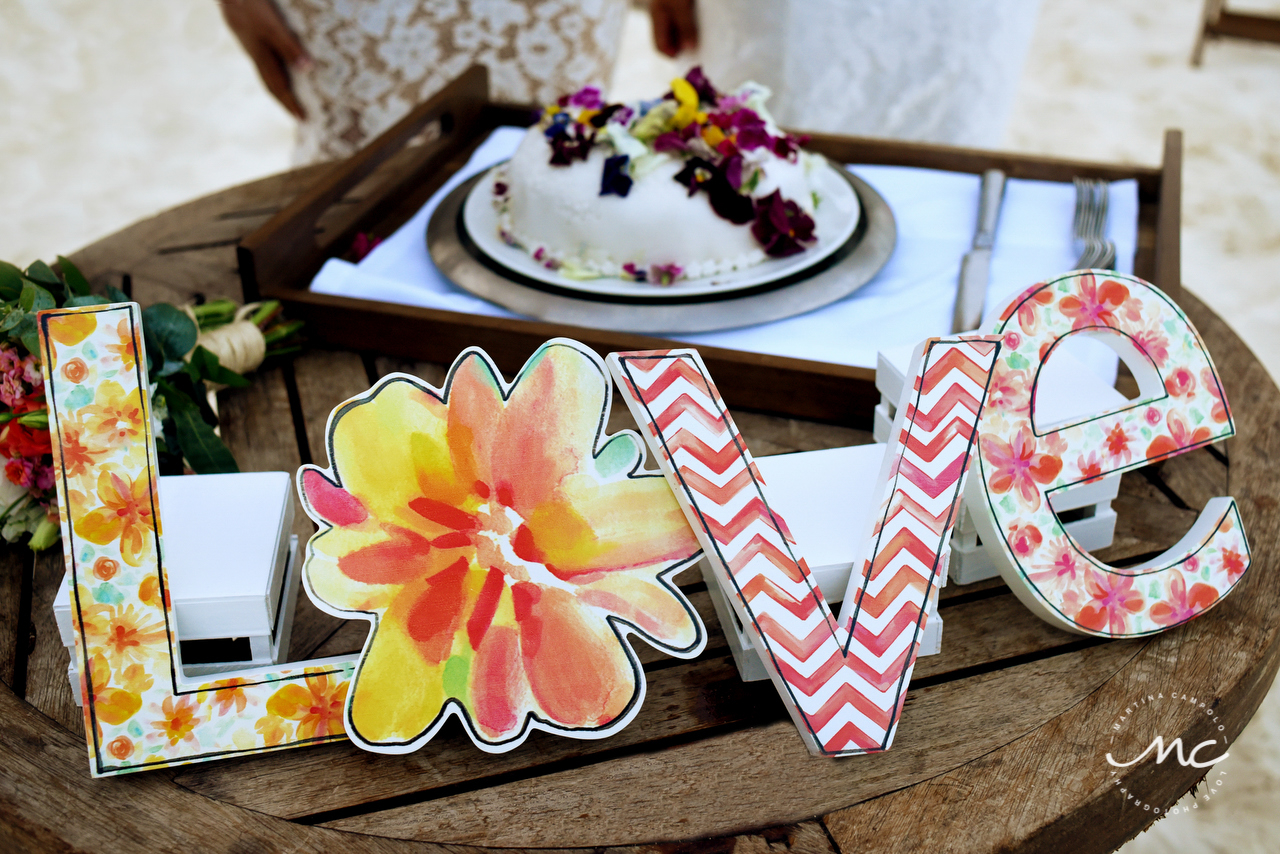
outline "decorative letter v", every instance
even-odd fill
[[[899,408],[879,481],[875,517],[861,522],[868,528],[862,571],[853,573],[839,620],[830,611],[785,523],[767,504],[759,472],[702,361],[693,349],[610,354],[608,361],[620,389],[702,545],[722,587],[748,632],[811,753],[838,756],[884,751],[891,746],[925,622],[925,605],[944,563],[999,338],[964,339],[929,339],[913,361],[913,384]]]

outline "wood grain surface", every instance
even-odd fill
[[[640,852],[916,851],[925,846],[962,851],[1107,851],[1138,832],[1152,816],[1125,807],[1103,760],[1116,711],[1154,684],[1173,685],[1212,699],[1233,740],[1257,707],[1280,663],[1280,582],[1272,555],[1280,539],[1274,484],[1280,473],[1280,392],[1234,334],[1189,294],[1181,300],[1216,358],[1237,420],[1239,438],[1122,478],[1116,544],[1098,556],[1121,564],[1144,560],[1176,541],[1211,495],[1235,495],[1257,562],[1236,593],[1205,617],[1151,639],[1107,642],[1061,633],[1029,614],[998,580],[942,590],[943,653],[919,661],[895,746],[886,754],[833,761],[807,755],[770,684],[740,682],[696,573],[679,579],[713,634],[706,654],[688,663],[645,651],[648,696],[636,721],[613,738],[591,743],[535,734],[521,749],[498,756],[482,754],[454,727],[407,757],[374,756],[343,743],[91,782],[81,733],[65,676],[66,657],[47,609],[61,573],[59,559],[0,552],[0,737],[0,850],[463,851],[532,847]],[[72,257],[96,283],[139,269],[134,285],[149,294],[228,292],[235,284],[234,239],[282,207],[305,186],[307,172],[236,188],[132,227]],[[252,388],[221,394],[222,432],[245,470],[294,470],[303,461],[325,462],[323,422],[332,407],[390,371],[407,371],[439,384],[444,366],[355,352],[318,350],[259,373]],[[749,444],[758,455],[866,442],[865,431],[748,412],[734,414]],[[335,621],[301,599],[291,658],[354,651],[364,642],[365,623]],[[1197,781],[1198,770],[1147,763],[1125,777],[1131,786],[1170,803]],[[1175,705],[1157,721],[1167,738],[1193,732],[1194,714]],[[308,535],[312,526],[300,515],[294,531]]]

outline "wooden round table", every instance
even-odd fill
[[[1135,564],[1174,543],[1210,496],[1230,494],[1239,501],[1255,565],[1234,594],[1202,619],[1149,639],[1104,641],[1061,633],[1036,619],[998,580],[942,590],[943,652],[918,661],[895,744],[885,754],[836,760],[808,755],[770,684],[740,682],[701,581],[688,572],[680,579],[708,625],[711,641],[702,657],[685,663],[645,650],[648,694],[637,720],[615,737],[590,743],[537,734],[516,750],[496,757],[479,752],[457,729],[448,729],[417,753],[399,757],[368,754],[344,743],[98,780],[90,779],[80,715],[67,684],[67,661],[50,608],[64,568],[60,553],[0,555],[0,765],[0,850],[188,851],[420,851],[524,848],[699,851],[1109,851],[1136,834],[1206,774],[1173,761],[1137,763],[1113,779],[1106,752],[1136,757],[1156,734],[1193,745],[1204,739],[1204,702],[1232,741],[1257,709],[1280,664],[1280,580],[1272,550],[1280,541],[1274,484],[1280,481],[1280,394],[1262,366],[1222,321],[1189,294],[1182,301],[1220,368],[1240,433],[1234,440],[1123,476],[1115,544],[1100,556],[1115,564]],[[94,283],[120,285],[127,274],[139,302],[239,295],[234,246],[319,174],[308,168],[202,198],[116,233],[72,256]],[[223,433],[244,470],[293,470],[322,451],[325,420],[330,408],[391,370],[410,370],[438,382],[441,366],[405,363],[373,353],[314,350],[258,374],[251,389],[222,394]],[[742,413],[737,419],[755,455],[862,443],[871,436],[858,430]],[[324,616],[300,597],[291,658],[313,658],[359,650],[366,626]],[[310,534],[310,523],[299,513],[297,533]]]

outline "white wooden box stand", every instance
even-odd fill
[[[1041,368],[1035,404],[1037,426],[1042,429],[1121,406],[1127,399],[1067,349],[1060,348]],[[1109,503],[1119,494],[1120,474],[1115,474],[1092,483],[1082,484],[1059,493],[1050,500],[1068,532],[1085,548],[1092,551],[1109,546],[1113,540],[1116,516]],[[956,584],[968,584],[994,577],[999,573],[980,540],[967,507],[962,504],[952,539],[951,578]],[[875,385],[883,397],[874,414],[873,435],[879,443],[887,440],[910,363],[912,347],[879,351]]]
[[[280,663],[287,654],[299,582],[296,537],[290,536],[293,521],[292,478],[283,472],[161,477],[158,487],[163,534],[163,563],[174,607],[184,675],[192,677]],[[72,651],[69,675],[78,702],[79,684],[72,629],[70,576],[68,572],[52,608],[64,644]],[[81,568],[81,586],[93,589],[95,583],[86,566]]]
[[[831,604],[842,602],[860,544],[855,542],[861,527],[858,523],[872,511],[870,489],[878,477],[886,445],[874,444],[756,458],[768,503],[788,525],[824,598]],[[705,559],[699,565],[742,680],[757,681],[769,678],[758,654],[731,607],[722,591]],[[942,620],[937,611],[937,589],[946,583],[946,563],[944,559],[942,577],[929,596],[927,626],[917,655],[930,655],[940,652]]]

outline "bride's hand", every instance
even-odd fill
[[[272,95],[292,114],[300,120],[305,119],[305,111],[294,93],[291,78],[291,69],[306,70],[311,66],[312,60],[271,0],[219,0],[224,19],[255,64],[262,80]]]
[[[695,9],[695,0],[650,0],[650,10],[655,48],[668,57],[674,57],[683,51],[696,49],[698,42],[698,33]]]

